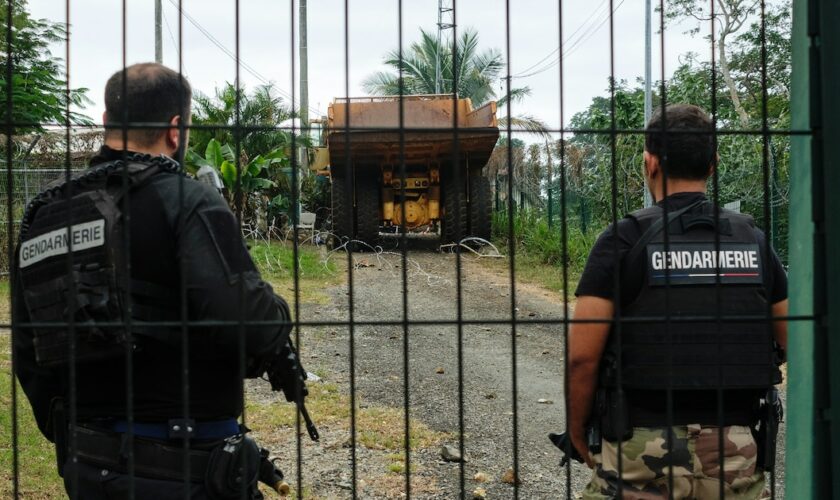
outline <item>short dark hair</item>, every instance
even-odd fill
[[[122,134],[121,126],[143,123],[162,125],[169,123],[174,116],[181,116],[184,121],[189,118],[192,91],[189,83],[184,76],[165,66],[155,63],[142,63],[129,66],[113,74],[109,79],[105,88],[105,115],[106,135]],[[142,145],[149,145],[157,141],[166,130],[162,128],[128,128],[127,136]]]
[[[673,178],[697,180],[704,179],[708,176],[710,167],[716,162],[715,127],[707,113],[700,107],[688,104],[668,104],[664,112],[660,106],[653,113],[646,127],[645,150],[658,157],[666,175]]]

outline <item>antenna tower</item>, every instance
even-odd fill
[[[455,27],[454,20],[454,9],[453,4],[454,0],[438,0],[437,43],[438,52],[437,53],[435,71],[435,93],[439,94],[443,93],[443,88],[442,63],[441,58],[443,53],[444,31],[451,30]],[[454,46],[454,40],[452,42]]]

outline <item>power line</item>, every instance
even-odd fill
[[[177,43],[169,23],[166,14],[162,9],[162,16],[168,32],[176,51],[180,55],[180,48]]]
[[[295,101],[294,97],[289,93],[270,81],[256,70],[245,62],[218,40],[184,9],[177,4],[176,0],[169,0],[171,4],[179,10],[179,15],[182,15],[212,43],[241,67],[265,85],[269,85],[276,89],[280,94],[288,99],[293,104]],[[317,116],[322,114],[319,109],[307,108]]]
[[[607,4],[607,0],[602,0],[601,4],[595,9],[589,15],[578,27],[575,31],[568,35],[566,43],[574,37],[584,26],[588,24],[591,19]],[[518,75],[524,74],[532,70],[540,65],[560,50],[559,46],[544,57],[535,63],[521,71],[516,75],[512,75],[512,77],[518,77]]]
[[[566,47],[562,55],[564,57],[568,57],[577,48],[581,46],[581,43],[585,41],[598,32],[609,19],[623,4],[625,0],[621,0],[612,11],[596,25],[591,25],[576,41],[572,42],[570,46]],[[524,74],[513,75],[512,78],[527,78],[546,71],[556,66],[560,61],[560,56],[559,58],[554,59],[547,65],[537,70]],[[559,51],[560,47],[559,47],[548,56]]]

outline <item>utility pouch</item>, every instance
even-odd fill
[[[63,477],[64,467],[67,459],[68,449],[67,437],[68,425],[64,406],[64,402],[62,398],[54,398],[51,402],[49,427],[51,427],[53,441],[55,445],[56,453],[57,469],[60,477]]]
[[[253,498],[257,491],[257,482],[261,458],[259,446],[252,439],[242,434],[237,434],[224,440],[210,452],[205,479],[205,485],[207,489],[209,498],[216,500],[237,500],[243,498],[243,492],[247,493],[244,498]]]
[[[596,407],[603,408],[600,421],[600,431],[603,438],[612,442],[629,440],[633,435],[633,430],[630,419],[629,408],[623,391],[617,390],[605,390],[599,390],[596,394]]]

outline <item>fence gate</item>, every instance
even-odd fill
[[[642,2],[528,2],[461,0],[426,2],[329,0],[308,5],[306,0],[268,2],[156,0],[156,9],[132,1],[106,7],[86,0],[44,3],[2,0],[3,232],[0,320],[0,427],[6,439],[0,454],[0,496],[18,498],[85,498],[94,484],[118,498],[146,498],[157,488],[191,498],[226,480],[230,498],[251,498],[240,472],[252,466],[268,499],[287,492],[295,498],[561,498],[634,491],[655,498],[683,498],[686,470],[709,476],[702,498],[716,498],[762,476],[760,471],[731,481],[751,455],[752,438],[708,430],[728,424],[727,405],[739,405],[728,386],[702,387],[706,412],[716,416],[702,431],[674,418],[690,392],[672,376],[683,360],[657,350],[696,328],[722,354],[735,325],[760,325],[769,341],[780,321],[790,325],[788,367],[779,390],[786,409],[775,462],[752,493],[777,498],[840,498],[840,432],[840,380],[834,360],[840,358],[840,260],[840,161],[840,95],[840,4],[824,0],[648,0],[648,68],[643,79]],[[789,314],[725,312],[723,265],[715,264],[705,289],[716,296],[716,309],[692,316],[667,307],[647,316],[632,313],[622,278],[632,245],[608,233],[645,202],[646,123],[652,109],[677,103],[698,104],[713,120],[712,141],[721,157],[707,185],[707,198],[717,204],[736,203],[764,233],[764,256],[775,246],[788,273]],[[72,186],[53,195],[65,201],[83,187],[70,135],[104,126],[97,117],[107,106],[124,106],[105,123],[114,161],[129,159],[122,149],[177,156],[182,170],[160,173],[133,191],[125,169],[112,177],[127,193],[118,202],[125,230],[106,248],[119,250],[120,321],[84,320],[77,298],[92,296],[86,249],[46,252],[43,257],[67,270],[43,290],[61,321],[32,319],[41,297],[24,284],[26,260],[15,252],[25,208],[48,175]],[[600,484],[585,464],[569,460],[548,440],[589,405],[598,376],[571,348],[599,335],[617,349],[614,392],[593,404],[593,413],[641,390],[625,392],[622,344],[641,324],[663,334],[647,336],[664,386],[646,394],[663,426],[642,425],[636,412],[617,428],[636,424],[631,440],[600,440]],[[192,118],[126,119],[153,107],[130,104],[161,77],[157,68],[101,99],[107,78],[116,71],[132,79],[132,64],[151,58],[151,19],[156,19],[156,56],[179,75],[165,91],[176,104],[192,85]],[[63,161],[33,171],[21,162],[19,140],[27,133],[65,133]],[[240,229],[256,269],[291,308],[287,317],[268,304],[247,260],[224,260],[242,251]],[[106,361],[85,359],[85,333],[108,337],[121,332],[118,354]],[[92,18],[119,49],[110,60],[90,45]],[[61,334],[63,363],[38,364],[34,352]],[[288,368],[288,352],[258,339],[288,333],[303,367]],[[235,453],[235,434],[247,430],[267,454]],[[670,304],[682,277],[663,263],[664,302]],[[69,209],[58,226],[68,242],[84,223]],[[575,288],[594,271],[608,290],[600,295],[582,287],[580,300]],[[150,51],[138,52],[128,37],[147,28]],[[590,250],[601,241],[601,268],[585,269]],[[172,258],[150,263],[143,253],[170,248]],[[662,124],[664,143],[699,131],[671,132]],[[64,443],[59,460],[43,432]],[[232,70],[209,76],[205,68],[230,63]],[[654,477],[643,487],[635,482],[641,467]],[[670,254],[672,230],[664,231],[663,256]],[[200,229],[205,240],[186,240],[184,235]],[[306,375],[306,399],[294,379]],[[677,216],[668,202],[661,222]],[[155,306],[167,314],[141,316]]]

